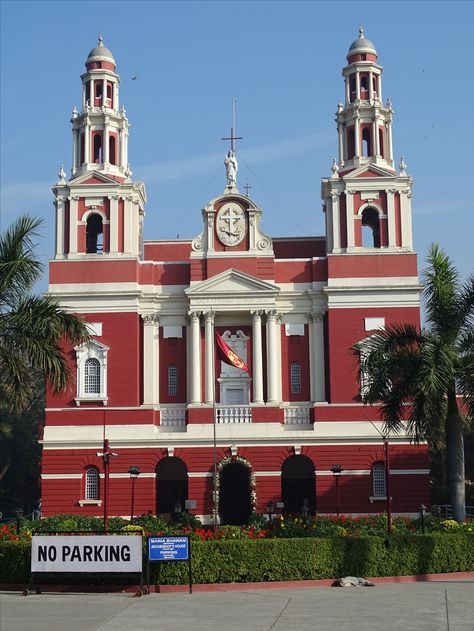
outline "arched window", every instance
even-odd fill
[[[178,393],[178,370],[176,364],[170,364],[168,367],[168,396],[176,396]]]
[[[86,235],[86,253],[102,254],[103,250],[103,225],[102,218],[98,213],[93,213],[87,218]]]
[[[84,392],[87,396],[87,394],[100,394],[100,363],[97,358],[92,358],[86,360],[84,368]]]
[[[99,491],[100,491],[99,484],[99,473],[96,467],[87,467],[85,474],[85,500],[98,500],[100,496]]]
[[[291,393],[296,394],[301,393],[301,364],[298,362],[292,362],[290,369]]]
[[[90,104],[90,81],[87,81],[85,85],[85,98],[86,104]]]
[[[380,225],[379,216],[377,210],[369,207],[364,209],[362,213],[362,247],[369,247],[380,248]]]
[[[102,133],[98,133],[94,135],[93,148],[93,162],[96,163],[101,163],[102,161]]]
[[[116,163],[116,140],[114,136],[110,136],[109,141],[109,163],[115,165]]]
[[[367,78],[366,76],[362,76],[361,79],[361,91],[367,91]]]
[[[375,462],[372,468],[373,496],[376,497],[386,497],[386,485],[385,464],[382,462]]]
[[[349,83],[350,87],[350,101],[354,101],[356,97],[356,86],[355,77],[351,75]]]
[[[89,342],[75,347],[77,367],[77,387],[76,404],[81,406],[81,402],[102,401],[106,405],[107,399],[107,355],[109,347],[101,343],[94,339]]]
[[[371,136],[370,129],[367,127],[365,127],[362,132],[362,155],[363,157],[367,157],[372,155]]]
[[[348,131],[347,142],[347,159],[350,160],[355,156],[355,134],[354,129],[349,129]]]
[[[384,139],[383,130],[381,129],[379,129],[379,153],[382,158],[384,157]]]
[[[100,99],[102,96],[102,83],[98,81],[96,81],[95,84],[95,98]]]

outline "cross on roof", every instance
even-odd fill
[[[249,194],[248,191],[253,187],[247,183],[243,188],[246,189],[246,195],[248,198]]]
[[[234,96],[232,101],[233,109],[233,124],[230,131],[230,135],[229,137],[221,138],[221,140],[230,140],[231,142],[230,146],[230,150],[235,153],[235,145],[234,141],[236,140],[243,139],[243,137],[238,137],[234,134],[236,134],[236,99]]]

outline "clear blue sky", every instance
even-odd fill
[[[464,277],[473,269],[474,206],[471,182],[474,138],[474,89],[473,72],[474,4],[470,2],[139,2],[1,1],[1,229],[24,211],[45,218],[44,235],[38,251],[45,262],[54,254],[54,220],[51,187],[56,181],[61,162],[69,173],[71,158],[71,109],[81,101],[81,75],[88,52],[96,45],[99,31],[114,54],[121,79],[120,97],[131,123],[129,154],[134,179],[145,180],[148,196],[145,225],[145,239],[192,238],[201,231],[201,207],[225,188],[224,156],[227,145],[219,140],[230,132],[232,96],[237,98],[237,128],[244,139],[238,148],[240,189],[248,181],[253,199],[263,208],[263,229],[272,236],[323,234],[320,188],[320,177],[327,176],[338,145],[333,113],[344,94],[341,72],[348,48],[363,23],[367,37],[375,44],[383,70],[383,94],[391,98],[394,110],[394,149],[397,165],[402,154],[414,179],[414,236],[421,266],[429,243],[438,241],[452,257]]]

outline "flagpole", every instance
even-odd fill
[[[213,480],[213,512],[214,532],[217,533],[217,514],[218,510],[217,501],[217,451],[216,428],[216,389],[215,385],[216,375],[216,371],[215,367],[216,359],[214,335],[214,326],[213,328],[213,334],[212,347],[213,351],[212,362],[212,389],[213,411],[213,473],[214,471]],[[214,322],[214,313],[211,307],[212,322]]]

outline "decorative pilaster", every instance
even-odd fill
[[[346,218],[347,240],[347,249],[355,247],[354,212],[354,191],[345,190],[346,212]]]
[[[56,207],[56,256],[60,255],[64,255],[64,233],[65,225],[64,198],[59,196],[58,196],[54,203]]]
[[[333,250],[337,251],[341,249],[340,226],[340,214],[339,197],[340,193],[334,193],[331,195],[332,203],[332,222],[333,244]]]
[[[191,377],[190,384],[190,391],[189,402],[192,404],[201,404],[201,369],[200,334],[200,311],[196,311],[189,314],[190,326],[190,359],[188,359],[188,369],[190,368]]]
[[[252,311],[253,325],[253,337],[252,341],[253,361],[253,403],[259,404],[263,404],[263,372],[262,349],[262,340],[261,321],[262,311]]]
[[[394,195],[396,191],[396,188],[391,188],[386,192],[387,196],[387,209],[388,231],[388,243],[389,247],[396,247],[396,229],[395,214]]]
[[[324,314],[321,312],[312,312],[309,316],[311,332],[310,333],[310,349],[311,355],[310,360],[311,382],[311,399],[315,402],[326,401],[325,386],[325,372],[324,349]]]
[[[159,405],[159,317],[155,314],[142,315],[143,323],[143,403],[146,405]]]
[[[214,391],[214,321],[215,315],[213,311],[209,311],[205,313],[205,402],[212,405],[215,394]]]
[[[110,224],[109,228],[110,232],[110,253],[118,253],[118,195],[114,195],[107,198],[110,200]]]
[[[77,233],[78,211],[78,204],[79,196],[72,196],[68,199],[70,200],[69,209],[69,252],[74,254],[77,253]]]
[[[276,335],[277,333],[277,313],[274,309],[266,312],[267,318],[267,403],[278,403],[277,386],[277,374],[278,366],[277,362],[279,361]]]

